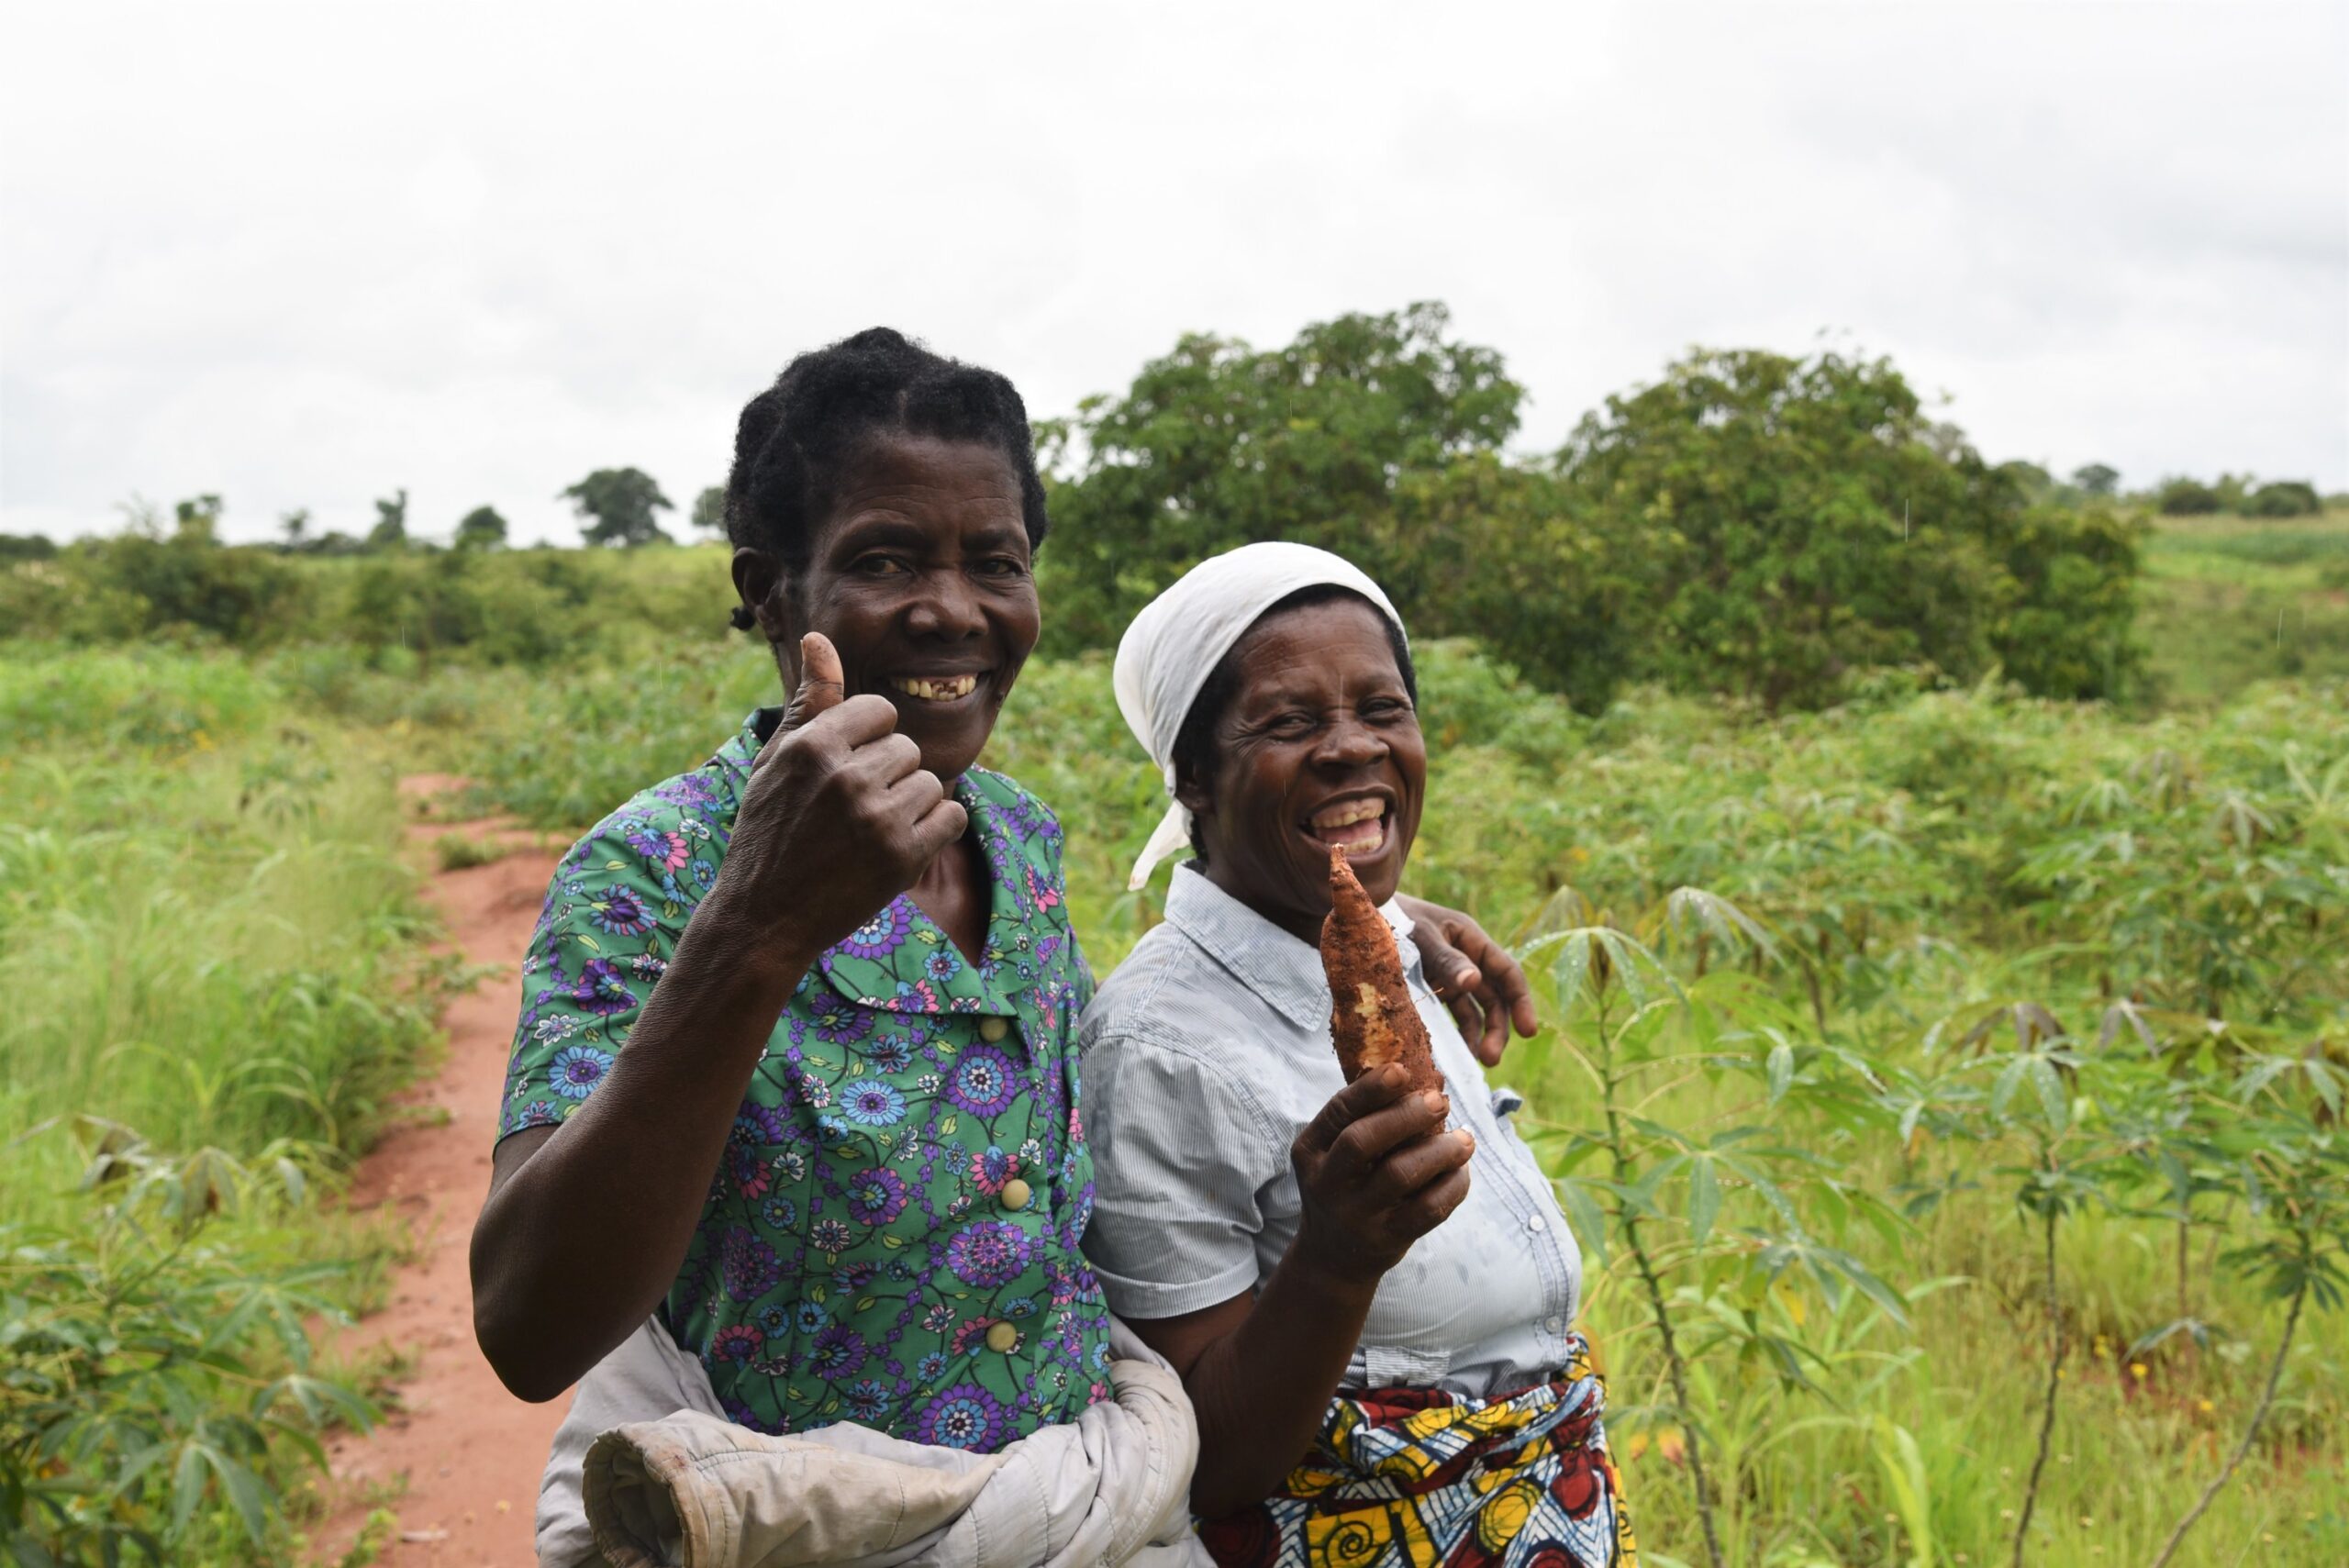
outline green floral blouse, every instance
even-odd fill
[[[994,892],[984,951],[975,966],[904,895],[823,956],[780,1016],[747,1090],[684,1267],[662,1309],[678,1343],[701,1357],[731,1418],[768,1433],[850,1420],[922,1442],[988,1451],[1108,1396],[1107,1307],[1078,1248],[1094,1206],[1093,1171],[1079,1117],[1074,1023],[1093,987],[1063,905],[1062,832],[1052,812],[1008,778],[975,768],[954,783],[991,871]],[[523,1002],[501,1109],[500,1136],[567,1118],[602,1082],[699,900],[716,882],[752,758],[781,716],[763,708],[706,765],[640,794],[579,841],[560,865],[523,965]]]

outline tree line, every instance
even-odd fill
[[[1971,683],[1996,670],[2034,694],[2084,699],[2128,693],[2143,669],[2132,623],[2142,508],[2287,516],[2321,506],[2312,485],[2225,475],[2213,486],[2175,478],[2132,497],[2109,465],[2088,463],[2061,481],[2035,463],[1987,461],[1954,425],[1937,420],[1888,359],[1700,348],[1586,416],[1554,451],[1517,450],[1525,393],[1497,350],[1459,339],[1440,303],[1318,322],[1274,350],[1209,334],[1186,335],[1119,393],[1087,398],[1073,416],[1036,426],[1055,530],[1040,558],[1051,652],[1108,647],[1140,606],[1197,561],[1246,541],[1277,538],[1318,543],[1358,560],[1388,587],[1416,634],[1475,636],[1533,681],[1594,710],[1629,681],[1731,693],[1770,710],[1823,705],[1890,669],[1924,684]],[[575,597],[582,579],[543,567],[492,574],[520,597],[477,577],[508,536],[505,518],[485,506],[459,520],[449,550],[412,537],[404,489],[380,500],[367,535],[313,534],[306,511],[285,514],[278,545],[228,550],[217,544],[218,495],[135,510],[126,533],[66,549],[19,539],[0,559],[39,557],[95,595],[79,606],[42,606],[39,578],[0,584],[0,605],[33,635],[139,635],[179,627],[234,641],[304,637],[288,612],[296,586],[247,556],[451,557],[365,575],[365,608],[440,647],[550,648],[503,621],[534,608],[535,584]],[[629,467],[596,470],[565,490],[588,544],[631,548],[671,542],[660,514],[677,510],[651,474]],[[696,532],[723,532],[724,495],[702,489],[686,514]]]

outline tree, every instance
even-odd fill
[[[395,550],[403,548],[406,545],[406,517],[409,493],[402,487],[392,497],[377,499],[373,504],[378,513],[378,521],[370,530],[366,541],[371,548]]]
[[[2072,483],[2088,496],[2109,497],[2116,494],[2121,474],[2117,471],[2103,463],[2091,463],[2075,470],[2071,477]]]
[[[285,548],[289,550],[300,550],[304,544],[311,517],[307,508],[295,508],[281,514],[280,524],[284,536]]]
[[[696,529],[705,529],[722,536],[726,528],[726,492],[723,486],[711,486],[704,489],[696,495],[691,510],[690,522]]]
[[[1771,709],[1833,701],[1849,672],[1873,665],[1920,665],[1967,681],[1998,663],[2032,689],[2098,695],[2134,668],[2127,631],[2136,557],[2126,533],[2027,497],[2023,476],[1987,465],[1954,427],[1927,419],[1919,398],[1889,361],[1824,354],[1802,361],[1762,350],[1697,350],[1653,385],[1614,398],[1584,420],[1557,461],[1582,526],[1599,534],[1645,620],[1631,670],[1680,687],[1744,693]]]
[[[2164,481],[2155,494],[2155,504],[2160,513],[2169,516],[2208,515],[2220,511],[2222,506],[2221,497],[2213,487],[2189,478],[2179,477]]]
[[[204,543],[217,543],[217,526],[225,509],[222,498],[217,494],[206,494],[175,503],[174,513],[177,538],[190,542]]]
[[[655,511],[674,508],[652,478],[637,468],[599,469],[559,494],[559,498],[573,500],[577,516],[588,521],[582,537],[587,544],[628,547],[673,542],[658,525]]]
[[[2262,484],[2245,497],[2240,508],[2244,516],[2273,518],[2316,515],[2323,510],[2321,498],[2311,484],[2299,481],[2277,481]]]
[[[493,549],[505,544],[508,530],[507,521],[492,507],[484,505],[472,510],[458,523],[454,537],[455,549],[474,550]]]
[[[1457,564],[1446,541],[1405,534],[1397,524],[1397,494],[1461,460],[1495,451],[1517,428],[1522,389],[1507,376],[1498,352],[1450,339],[1448,311],[1425,302],[1387,315],[1352,315],[1308,326],[1286,348],[1261,351],[1238,339],[1190,334],[1142,370],[1123,396],[1088,398],[1072,422],[1041,429],[1046,454],[1080,450],[1077,470],[1052,488],[1054,532],[1044,557],[1052,605],[1050,637],[1060,647],[1110,643],[1141,604],[1199,560],[1250,541],[1278,539],[1319,544],[1353,557],[1382,583],[1409,620],[1433,607],[1432,585]]]

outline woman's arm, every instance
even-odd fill
[[[511,1392],[532,1402],[554,1398],[641,1323],[669,1289],[681,1266],[739,1106],[769,1032],[806,967],[779,955],[769,964],[742,951],[718,900],[724,880],[697,912],[604,1082],[570,1118],[555,1127],[525,1129],[502,1140],[495,1152],[491,1189],[473,1232],[471,1255],[476,1334],[484,1354]]]
[[[920,765],[918,747],[894,731],[894,708],[875,695],[842,701],[838,657],[821,637],[803,643],[805,681],[783,723],[756,757],[716,884],[696,909],[602,1084],[556,1129],[518,1131],[500,1143],[471,1249],[476,1334],[485,1356],[512,1392],[534,1402],[555,1397],[640,1324],[668,1289],[683,1262],[751,1072],[783,1007],[815,959],[907,886],[965,828],[965,812]]]
[[[1472,1134],[1440,1132],[1448,1106],[1440,1095],[1405,1095],[1406,1074],[1393,1065],[1360,1078],[1332,1097],[1291,1147],[1303,1202],[1298,1234],[1260,1290],[1187,1315],[1130,1325],[1181,1373],[1200,1422],[1200,1456],[1191,1489],[1193,1508],[1201,1518],[1219,1518],[1267,1496],[1308,1451],[1359,1338],[1378,1284],[1417,1239],[1449,1216],[1468,1193]]]

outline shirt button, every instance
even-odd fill
[[[999,1194],[999,1199],[1004,1208],[1014,1211],[1024,1210],[1032,1200],[1032,1187],[1023,1179],[1015,1177],[1006,1182]]]
[[[1542,1232],[1545,1228],[1545,1221],[1541,1216],[1535,1216],[1529,1218],[1527,1222],[1527,1229],[1532,1232]]]
[[[1554,1335],[1560,1333],[1563,1328],[1563,1321],[1560,1317],[1553,1315],[1543,1320],[1542,1328],[1548,1332]]]
[[[986,1345],[992,1350],[999,1353],[1008,1353],[1015,1347],[1019,1335],[1014,1325],[1007,1321],[999,1321],[990,1325],[985,1336]]]
[[[984,1018],[978,1027],[978,1032],[982,1040],[991,1043],[998,1042],[1005,1039],[1008,1031],[1008,1021],[1001,1016],[991,1015]]]

